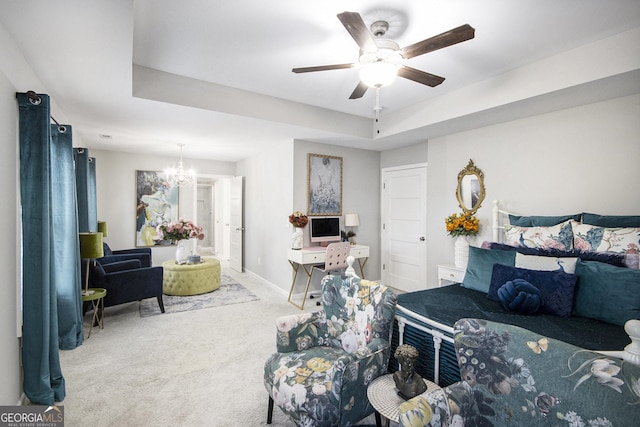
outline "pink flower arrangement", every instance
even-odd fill
[[[203,241],[204,237],[203,228],[194,224],[193,221],[181,219],[177,221],[172,221],[168,223],[159,225],[157,228],[160,240],[166,240],[177,241],[192,238],[196,238]]]

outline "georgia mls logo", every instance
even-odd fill
[[[16,406],[12,407],[6,406],[0,407],[0,427],[45,427],[64,427],[64,411],[62,407],[52,406],[40,406],[34,405],[32,406]]]

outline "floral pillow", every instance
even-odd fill
[[[581,224],[572,220],[572,226],[574,238],[574,244],[575,248],[583,251],[600,252],[610,252],[632,254],[638,254],[640,245],[640,228],[608,228],[585,224]]]
[[[505,226],[505,243],[512,246],[520,247],[570,250],[573,246],[573,234],[571,220],[554,226],[545,227],[541,226],[535,227]]]

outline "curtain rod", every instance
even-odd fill
[[[34,91],[31,90],[26,92],[26,94],[33,105],[39,105],[42,101],[39,95]],[[58,131],[62,133],[66,133],[66,128],[64,125],[60,125],[59,123],[54,117],[50,115],[50,119],[58,126]]]

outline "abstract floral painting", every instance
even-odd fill
[[[156,229],[158,225],[178,219],[178,210],[179,190],[177,186],[172,186],[167,180],[163,172],[147,171],[136,171],[136,246],[140,246],[145,247],[158,245],[169,244],[169,242],[160,240]]]

